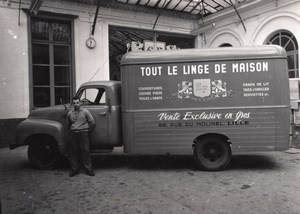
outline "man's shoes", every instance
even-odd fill
[[[96,176],[95,175],[94,171],[90,170],[87,170],[86,173],[86,175],[92,176]]]
[[[73,170],[69,173],[69,177],[73,177],[78,174],[79,174],[79,172],[74,170]]]

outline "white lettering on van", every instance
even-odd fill
[[[203,65],[184,65],[183,68],[183,73],[184,75],[195,74],[209,74],[209,65],[207,64]]]
[[[232,72],[235,73],[253,72],[264,72],[269,70],[269,67],[268,62],[253,62],[249,63],[233,63],[232,66]]]
[[[182,120],[187,121],[212,120],[229,119],[233,121],[234,122],[241,121],[245,119],[250,119],[250,112],[247,112],[239,111],[235,113],[231,112],[220,113],[214,112],[208,112],[194,113],[190,111],[189,112],[185,112],[183,117],[180,116],[182,115],[178,112],[170,113],[164,112],[157,115],[159,121],[175,121]]]
[[[178,74],[177,71],[177,66],[168,66],[168,70],[167,68],[168,72],[168,75],[177,75]]]
[[[184,116],[183,120],[207,120],[216,119],[220,119],[222,118],[222,114],[220,113],[211,112],[211,113],[202,112],[201,114],[194,114],[191,112],[186,112],[185,116]]]
[[[180,114],[177,112],[175,113],[170,114],[166,113],[161,113],[157,116],[161,122],[162,120],[166,121],[171,120],[169,121],[178,120],[180,119]]]
[[[140,68],[142,73],[142,76],[161,76],[161,74],[162,66],[156,66],[152,67],[142,67]]]
[[[245,112],[239,111],[238,113],[237,111],[236,117],[234,121],[237,121],[241,119],[246,119],[250,118],[250,112]]]
[[[226,73],[226,64],[215,64],[215,73]]]

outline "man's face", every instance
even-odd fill
[[[74,99],[73,102],[74,109],[77,110],[80,108],[80,103],[79,99]]]

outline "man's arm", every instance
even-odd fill
[[[95,121],[91,113],[87,110],[85,111],[86,115],[86,118],[89,125],[89,131],[92,131],[94,129],[95,125]]]
[[[71,111],[69,111],[67,115],[67,126],[70,127],[72,125],[71,118],[70,119],[71,115]]]

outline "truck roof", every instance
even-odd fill
[[[196,48],[192,49],[185,49],[165,51],[133,51],[126,54],[122,57],[121,63],[122,65],[135,64],[146,64],[159,63],[180,62],[203,61],[228,60],[247,59],[252,58],[252,59],[275,58],[286,58],[286,54],[285,49],[279,46],[273,45],[264,45],[262,46],[240,47],[224,47],[220,48],[200,49]]]
[[[114,86],[112,85],[120,84],[120,81],[107,81],[109,80],[105,81],[105,80],[103,81],[90,81],[82,84],[81,87],[90,86],[96,86],[103,85],[103,86],[105,85],[109,87]]]

